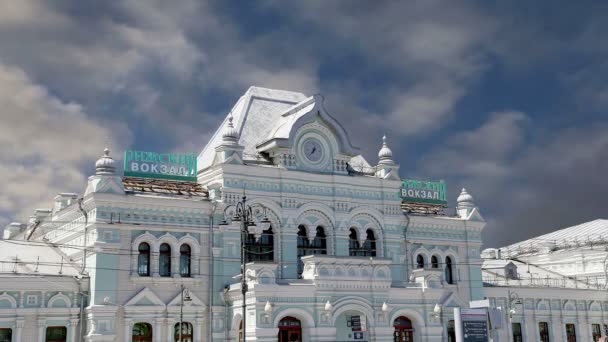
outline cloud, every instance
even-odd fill
[[[478,127],[451,135],[438,147],[419,161],[419,173],[447,178],[450,193],[457,194],[460,187],[465,186],[474,197],[483,214],[488,218],[484,241],[487,246],[501,246],[582,222],[605,217],[604,197],[608,190],[604,175],[608,167],[608,137],[604,134],[608,123],[555,130],[549,135],[542,135],[528,114],[510,111],[494,113]],[[534,143],[528,143],[527,135],[537,135]]]
[[[35,207],[50,207],[53,196],[60,192],[82,192],[86,183],[85,169],[90,171],[94,162],[102,153],[103,146],[115,147],[122,146],[129,138],[130,132],[123,128],[94,120],[88,117],[82,106],[76,103],[66,103],[53,96],[43,87],[34,83],[22,70],[0,64],[0,104],[2,120],[0,127],[0,204],[0,223],[4,223],[16,216],[22,218],[28,216]]]

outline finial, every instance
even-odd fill
[[[460,194],[457,199],[457,207],[460,208],[471,208],[475,207],[474,200],[472,196],[467,192],[466,188],[463,187]]]
[[[95,175],[113,175],[116,170],[115,162],[110,155],[110,150],[106,147],[102,156],[96,161],[95,166],[96,170]]]
[[[108,147],[105,147],[104,150],[104,156],[109,157],[110,153],[110,151]]]
[[[229,114],[228,121],[226,128],[224,130],[223,136],[223,140],[226,142],[230,142],[234,143],[238,141],[238,133],[233,124],[233,118],[232,114]]]
[[[394,163],[392,159],[392,152],[388,146],[386,142],[386,134],[384,134],[382,138],[382,146],[379,152],[378,153],[379,160],[379,164],[392,164]]]

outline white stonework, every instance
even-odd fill
[[[463,189],[458,201],[457,216],[409,215],[401,209],[399,168],[385,138],[378,146],[379,160],[374,167],[360,155],[344,128],[325,110],[322,97],[255,87],[251,87],[238,101],[198,157],[198,180],[209,196],[163,193],[126,186],[116,169],[111,152],[105,150],[81,196],[71,194],[58,194],[53,210],[38,209],[28,224],[12,223],[6,230],[1,253],[3,272],[0,281],[0,328],[12,328],[13,341],[43,341],[48,326],[66,327],[68,341],[76,341],[82,332],[87,341],[130,341],[135,331],[151,331],[151,341],[174,341],[181,315],[187,324],[186,334],[194,341],[235,341],[240,335],[242,297],[240,286],[241,229],[239,221],[231,221],[235,205],[245,194],[249,205],[253,205],[254,223],[249,229],[248,249],[258,248],[257,260],[247,264],[246,335],[248,341],[276,341],[285,335],[285,318],[300,326],[301,341],[393,341],[396,321],[412,323],[401,334],[412,334],[413,341],[448,341],[453,307],[467,307],[469,301],[490,297],[497,305],[511,287],[482,286],[481,233],[486,224],[470,194]],[[560,325],[576,319],[582,338],[589,335],[582,327],[604,319],[605,301],[597,290],[573,287],[544,289],[517,287],[525,306],[531,299],[546,298],[546,306],[536,303],[524,313],[515,312],[514,320],[527,319],[528,312],[538,321],[549,311]],[[509,269],[520,268],[521,260],[502,265],[494,261],[493,272],[505,277]],[[552,309],[560,296],[570,298]],[[351,324],[360,324],[364,331],[354,332]],[[271,227],[261,227],[265,213]],[[489,267],[483,278],[491,277]],[[526,291],[541,291],[542,296]],[[555,309],[565,314],[555,316]],[[526,324],[526,332],[534,330]]]

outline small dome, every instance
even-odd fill
[[[386,135],[384,135],[382,139],[383,139],[382,147],[378,153],[378,155],[380,162],[378,163],[383,164],[391,163],[393,162],[392,158],[393,156],[392,152],[388,146],[387,147],[386,139]]]
[[[104,153],[102,157],[96,161],[95,166],[97,175],[110,174],[114,174],[116,170],[116,164],[115,160],[111,157],[110,156],[110,151],[108,148],[104,148]]]
[[[228,118],[228,123],[223,132],[223,140],[227,142],[237,142],[239,137],[238,130],[234,127],[233,122],[233,118],[231,114]]]
[[[457,199],[458,208],[459,207],[473,207],[475,206],[473,197],[469,194],[465,188],[463,188],[460,194]]]

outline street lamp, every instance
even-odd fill
[[[227,225],[226,216],[228,209],[234,207],[234,214],[231,220],[240,222],[241,244],[241,281],[242,303],[242,328],[243,326],[242,342],[246,342],[246,302],[247,284],[245,275],[246,271],[246,253],[245,244],[248,233],[247,226],[256,226],[255,236],[259,236],[270,227],[270,221],[267,216],[265,207],[259,204],[247,205],[246,202],[246,197],[244,194],[241,201],[233,205],[227,206],[224,210],[224,220],[219,224],[223,225]],[[260,222],[261,227],[257,227],[254,222],[253,208],[256,207],[262,208],[264,216]]]
[[[182,337],[183,327],[183,307],[185,302],[191,302],[192,300],[189,294],[189,292],[188,291],[184,297],[184,292],[186,291],[185,287],[182,283],[181,285],[181,299],[180,312],[179,333],[179,342],[183,341]]]

